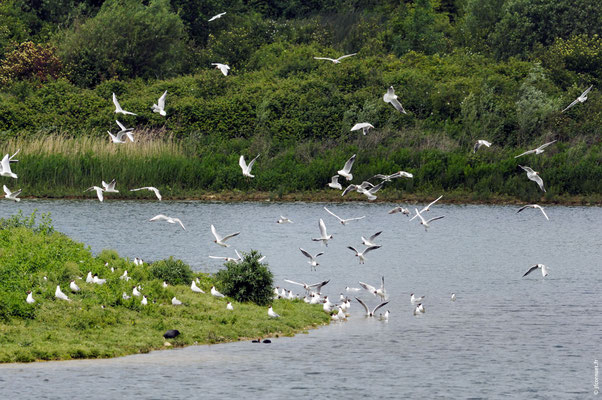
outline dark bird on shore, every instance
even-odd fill
[[[264,338],[263,343],[269,343],[267,344],[272,343],[271,340],[267,339],[266,339],[265,340]]]
[[[177,330],[169,330],[165,332],[166,333],[162,336],[166,339],[171,339],[175,338],[180,335],[180,332]]]

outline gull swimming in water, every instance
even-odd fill
[[[208,21],[209,22],[213,21],[220,18],[227,13],[225,12],[221,12],[223,13],[220,13],[210,18]]]
[[[0,165],[1,169],[0,176],[9,177],[16,179],[18,178],[16,174],[12,172],[10,165],[10,159],[9,154],[6,154],[3,158]]]
[[[438,220],[444,218],[444,216],[440,216],[432,218],[426,221],[417,209],[415,209],[417,215],[420,219],[421,222],[419,223],[425,227],[425,231],[427,231],[430,226],[429,224],[430,222]]]
[[[530,269],[522,276],[524,277],[531,273],[532,272],[538,269],[541,269],[542,276],[544,277],[548,275],[548,271],[546,266],[543,264],[536,264],[530,267]]]
[[[194,280],[193,280],[191,284],[191,290],[196,293],[205,293],[204,291],[197,286]]]
[[[366,238],[362,236],[361,238],[362,240],[362,244],[369,247],[371,246],[375,246],[377,245],[373,242],[375,238],[379,236],[382,232],[383,231],[379,231],[368,238],[366,240]]]
[[[389,182],[393,179],[404,177],[405,178],[413,178],[413,174],[409,173],[405,171],[399,171],[395,173],[390,175],[378,174],[369,179],[377,178],[375,179],[380,179],[385,182]]]
[[[147,190],[151,191],[155,194],[159,201],[163,200],[162,199],[162,197],[158,189],[154,187],[143,187],[139,188],[132,189],[129,191],[134,191]]]
[[[436,199],[420,210],[420,214],[424,212],[426,212],[430,211],[430,207],[440,200],[443,196],[441,195]],[[408,221],[411,221],[417,217],[417,215],[415,215]]]
[[[353,177],[352,173],[351,175],[351,170],[355,161],[356,157],[356,154],[353,155],[348,159],[344,166],[341,170],[337,171],[337,174],[346,178],[347,181],[351,181]]]
[[[279,217],[281,218],[277,220],[277,222],[278,224],[293,223],[293,221],[286,217],[282,216]]]
[[[366,122],[362,123],[358,123],[354,125],[351,129],[351,131],[362,130],[363,134],[364,135],[366,135],[368,133],[369,129],[373,129],[375,127],[371,124]]]
[[[473,153],[476,153],[477,150],[483,146],[488,147],[489,147],[493,144],[491,142],[484,140],[477,140],[477,141],[474,146],[473,151]]]
[[[529,167],[527,167],[519,165],[523,170],[527,172],[527,178],[537,183],[542,191],[546,192],[543,181],[539,175],[539,172],[534,171],[534,170]]]
[[[357,292],[361,290],[360,288],[350,287],[348,286],[344,289],[348,292]]]
[[[374,295],[380,297],[382,301],[386,301],[386,292],[384,282],[384,276],[382,276],[381,279],[381,285],[379,289],[373,286],[360,281],[359,283],[362,287],[370,292]]]
[[[401,104],[398,100],[398,96],[395,93],[393,86],[390,86],[387,91],[383,96],[383,101],[387,103],[389,103],[394,106],[395,109],[404,114],[408,114],[407,113]]]
[[[116,97],[115,93],[113,93],[112,96],[113,102],[115,106],[115,113],[119,113],[127,115],[138,115],[136,114],[128,111],[124,111],[120,105]]]
[[[587,89],[575,100],[561,112],[564,112],[575,105],[579,103],[583,103],[587,100],[587,96],[590,91],[593,87],[593,85],[592,85]]]
[[[355,256],[359,258],[359,263],[364,265],[365,261],[365,255],[369,252],[378,249],[383,246],[377,245],[374,246],[371,246],[366,248],[363,252],[359,252],[358,250],[351,246],[347,246],[347,248],[355,252]]]
[[[537,149],[529,150],[527,151],[514,157],[515,158],[521,157],[521,156],[530,154],[534,153],[537,155],[538,155],[544,152],[544,149],[550,145],[556,142],[556,140],[552,140],[554,141],[548,142],[546,143],[536,148]]]
[[[226,297],[216,289],[215,286],[212,286],[211,289],[211,294],[215,297],[217,297],[221,298]]]
[[[14,192],[12,192],[5,186],[7,185],[3,185],[3,189],[5,193],[5,198],[11,200],[16,201],[14,202],[18,202],[22,199],[20,199],[18,197],[22,191],[22,189],[20,189]]]
[[[61,290],[60,287],[60,285],[57,285],[57,287],[55,291],[55,297],[62,300],[71,301]]]
[[[413,312],[414,317],[415,316],[425,313],[425,309],[423,305],[421,304],[417,304]]]
[[[549,220],[549,219],[543,208],[537,204],[529,204],[531,205],[526,205],[520,208],[517,212],[518,213],[519,213],[525,209],[528,208],[535,208],[540,210],[543,214],[546,219]]]
[[[182,222],[179,218],[169,217],[162,214],[160,214],[148,220],[150,221],[149,222],[161,221],[165,221],[172,224],[179,223],[182,228],[182,229],[186,230]]]
[[[210,65],[213,65],[217,68],[215,69],[219,69],[224,76],[227,76],[229,72],[230,68],[228,65],[220,63],[213,63]]]
[[[320,252],[313,256],[308,252],[305,250],[301,248],[299,248],[299,249],[303,255],[304,255],[311,260],[308,262],[313,270],[316,270],[316,268],[319,264],[316,259],[319,256],[325,254],[322,252]]]
[[[101,182],[103,187],[104,192],[109,193],[118,193],[119,191],[115,189],[116,181],[114,178],[110,183],[107,183],[104,181]]]
[[[335,175],[331,177],[331,182],[328,183],[328,187],[335,189],[342,190],[342,186],[341,185],[338,181],[339,175]]]
[[[27,296],[26,301],[28,304],[32,304],[35,303],[35,299],[34,299],[31,291],[27,291]]]
[[[254,175],[251,174],[251,170],[255,162],[260,155],[259,153],[248,165],[246,163],[243,155],[240,156],[239,161],[239,166],[240,166],[242,170],[243,176],[251,178],[254,178]]]
[[[167,89],[163,94],[158,100],[157,104],[153,104],[151,108],[154,113],[158,113],[162,116],[166,116],[166,113],[164,109],[165,107],[165,102],[167,91]]]
[[[353,56],[354,56],[358,53],[354,53],[350,54],[344,55],[336,59],[325,57],[313,57],[314,59],[319,60],[327,60],[332,62],[335,64],[336,64],[340,63],[342,59],[347,58]]]
[[[341,218],[332,212],[324,206],[324,210],[326,211],[337,219],[342,225],[346,225],[348,223],[353,221],[358,220],[365,218],[365,216],[352,218],[345,219]]]
[[[213,226],[215,225],[211,225],[211,231],[213,235],[215,238],[214,243],[215,243],[223,247],[229,247],[229,245],[225,243],[225,241],[240,234],[240,232],[236,232],[225,236],[223,237],[217,232],[215,227]]]
[[[373,317],[378,309],[379,309],[389,303],[388,302],[388,301],[383,302],[378,305],[371,311],[369,309],[367,305],[360,299],[356,297],[355,299],[364,307],[366,314],[367,317]]]
[[[100,202],[103,202],[104,200],[103,192],[104,190],[103,188],[96,186],[92,186],[84,191],[84,192],[91,191],[96,191],[97,196]]]
[[[320,241],[327,246],[328,246],[328,240],[332,239],[333,237],[332,235],[328,235],[325,224],[324,223],[322,219],[319,220],[320,237],[318,238],[312,238],[312,241]]]
[[[268,316],[272,318],[276,318],[280,317],[280,315],[274,312],[272,307],[271,305],[268,309]]]

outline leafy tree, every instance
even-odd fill
[[[251,301],[259,305],[266,305],[271,301],[273,294],[273,275],[266,264],[259,262],[261,256],[258,252],[253,250],[249,253],[243,253],[243,260],[237,263],[228,261],[225,265],[226,269],[219,270],[216,275],[217,285],[224,294],[240,302],[246,302]]]
[[[25,42],[18,45],[16,49],[6,55],[5,59],[0,64],[0,83],[5,84],[19,80],[36,79],[41,82],[45,82],[50,79],[54,79],[60,76],[62,67],[61,63],[54,53],[54,48],[49,45],[41,45],[30,42]]]
[[[446,50],[445,36],[444,31],[449,28],[449,22],[447,17],[443,14],[437,14],[434,9],[432,0],[416,0],[412,6],[410,6],[406,15],[396,27],[398,32],[393,38],[393,49],[399,56],[411,50],[428,54],[438,53]]]

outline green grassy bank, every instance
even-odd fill
[[[0,362],[28,362],[40,360],[55,360],[114,357],[166,348],[163,333],[169,329],[178,329],[182,335],[170,341],[173,346],[218,343],[268,336],[291,335],[328,322],[330,317],[318,306],[311,306],[301,301],[275,300],[272,305],[281,318],[271,320],[267,315],[267,307],[232,301],[234,311],[226,310],[227,299],[218,299],[208,294],[191,292],[190,284],[176,283],[164,288],[161,282],[181,279],[173,273],[174,265],[168,264],[169,273],[153,264],[137,266],[129,260],[121,258],[113,251],[104,251],[96,257],[84,246],[53,230],[47,218],[37,225],[33,217],[25,218],[19,215],[6,220],[0,220]],[[201,288],[208,293],[215,279],[203,273],[190,273],[187,277],[199,278]],[[148,297],[148,306],[140,305],[141,296],[123,300],[122,293],[132,294],[133,285],[141,285],[143,294]],[[84,282],[88,270],[107,280],[103,285]],[[57,284],[72,301],[57,300],[54,295]],[[68,283],[74,278],[81,291],[73,294]],[[35,304],[26,304],[27,290],[32,290]],[[170,299],[175,296],[185,304],[173,307]],[[126,269],[131,279],[127,281],[119,278]]]

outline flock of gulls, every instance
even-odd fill
[[[391,174],[380,174],[360,183],[350,183],[353,179],[352,169],[357,155],[353,154],[325,186],[340,191],[342,197],[353,191],[362,194],[371,202],[377,198],[376,193],[387,183],[399,178],[412,179],[413,174],[403,171],[398,171]],[[274,288],[274,299],[301,299],[308,304],[321,304],[325,312],[329,313],[333,320],[342,321],[348,317],[352,299],[342,292],[337,302],[333,302],[321,292],[322,288],[329,283],[329,280],[311,284],[284,279],[287,283],[301,287],[306,291],[303,297],[279,286]],[[378,311],[388,304],[388,296],[383,275],[379,288],[363,282],[358,282],[360,288],[346,286],[345,291],[349,294],[355,294],[354,298],[363,308],[367,317],[375,317]],[[365,248],[361,249],[350,245],[346,247],[357,257],[360,264],[365,264],[369,253],[382,248],[376,242],[382,230],[367,237],[360,237]],[[444,219],[443,215],[430,218],[424,217],[443,196],[439,197],[418,211],[417,207],[409,221],[417,219],[427,232],[432,222]],[[110,139],[116,145],[134,141],[133,128],[128,128],[118,120],[116,122],[120,130],[115,134],[109,131]],[[84,191],[96,192],[99,201],[104,201],[104,194],[120,192],[116,189],[116,179],[108,183],[101,181],[101,186],[92,186]],[[4,155],[0,167],[0,176],[17,179],[17,175],[11,170],[11,164],[19,162],[14,157],[19,153],[18,149],[12,156]],[[383,101],[392,105],[397,112],[408,114],[402,105],[392,85],[383,96]],[[329,235],[324,220],[320,217],[318,222],[319,236],[310,239],[326,247],[333,236]],[[225,248],[231,246],[226,242],[240,234],[239,231],[222,236],[212,224],[210,228],[216,245]],[[259,156],[258,154],[247,165],[244,155],[240,155],[239,164],[243,176],[250,179],[255,178],[251,171]],[[419,316],[425,313],[424,296],[417,297],[411,292],[410,301],[413,308],[413,315]],[[324,252],[312,254],[299,246],[300,253],[306,258],[311,270],[316,270],[319,265],[318,259]],[[527,178],[534,181],[544,193],[544,183],[538,172],[527,166],[517,165],[526,172]],[[186,231],[184,224],[180,218],[159,214],[149,219],[150,223],[161,221],[178,225]],[[365,216],[343,218],[324,206],[324,211],[343,226],[365,218]],[[167,91],[165,91],[151,107],[152,112],[166,117],[165,106]],[[139,297],[141,305],[148,305],[148,300],[139,285],[133,285],[131,295],[123,293],[123,298]],[[379,299],[378,303],[371,307],[355,295],[363,289]],[[541,155],[544,149],[556,142],[555,140],[519,154],[515,158],[531,155]],[[367,122],[359,122],[352,127],[351,131],[361,130],[364,136],[375,126]],[[138,115],[122,108],[114,92],[112,98],[116,114],[131,115]],[[244,258],[235,249],[236,257],[218,256],[209,255],[209,258],[238,263]],[[524,273],[523,277],[540,269],[543,277],[548,275],[548,268],[542,264],[534,264]],[[18,202],[21,189],[13,192],[4,184],[5,198]],[[577,104],[585,102],[592,85],[574,101],[561,112],[566,111]],[[90,271],[85,283],[101,285],[107,282]],[[130,191],[148,190],[153,193],[160,202],[162,198],[159,191],[154,185],[130,189]],[[549,220],[544,208],[537,204],[527,204],[518,209],[517,214],[529,208],[540,210],[544,217]],[[480,138],[473,147],[474,154],[484,147],[489,148],[493,143]],[[344,59],[357,55],[353,53],[335,59],[326,57],[313,57],[317,60],[326,60],[338,65]],[[408,207],[398,206],[389,211],[389,214],[401,213],[409,217],[412,214]],[[71,301],[58,284],[54,295],[57,299]],[[220,63],[211,63],[226,77],[230,69],[228,65]],[[205,293],[198,285],[198,279],[191,282],[190,290],[196,293]],[[69,284],[70,291],[75,294],[81,290],[73,279]],[[293,224],[293,220],[281,215],[276,223],[283,224]],[[281,318],[270,305],[267,311],[268,318]],[[210,292],[212,296],[219,298],[226,297],[213,286]],[[32,292],[27,291],[26,303],[35,303]],[[389,320],[390,311],[378,314],[381,320]],[[181,301],[174,296],[171,301],[172,306],[182,306]],[[169,337],[175,337],[180,333],[176,330],[166,332]],[[225,12],[214,16],[208,21],[213,21],[224,16]],[[343,178],[348,184],[344,190],[339,178]],[[227,302],[225,309],[232,311],[233,307],[231,302]],[[126,269],[120,279],[129,280]],[[137,257],[133,262],[140,265],[144,262]],[[455,302],[457,294],[451,293],[450,300]],[[167,283],[163,282],[163,287],[167,287]]]

